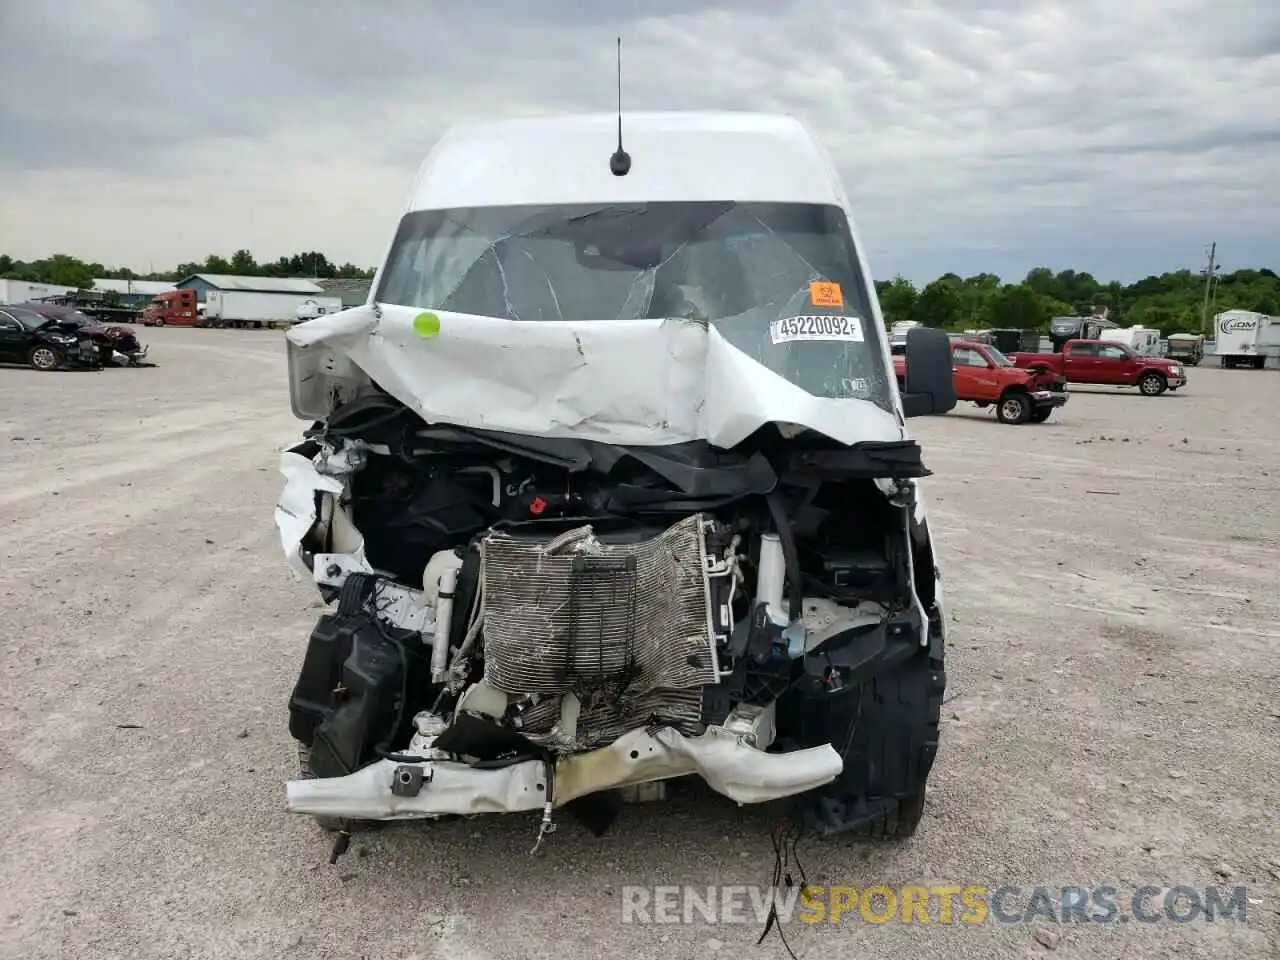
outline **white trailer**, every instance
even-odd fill
[[[1161,356],[1160,348],[1161,336],[1160,331],[1139,325],[1130,327],[1118,327],[1110,329],[1104,329],[1099,332],[1098,339],[1104,341],[1121,343],[1130,347],[1136,353],[1143,356]]]
[[[1252,311],[1238,310],[1229,310],[1215,316],[1216,339],[1214,352],[1220,359],[1221,366],[1227,368],[1246,366],[1262,369],[1265,365],[1269,347],[1280,346],[1280,319]]]
[[[206,324],[223,327],[259,327],[280,323],[292,325],[298,321],[298,310],[307,301],[313,301],[318,305],[324,305],[327,313],[335,303],[334,311],[341,308],[341,300],[337,297],[325,297],[305,292],[258,292],[219,290],[209,290],[206,296],[205,308]]]
[[[308,296],[294,313],[298,323],[339,312],[344,308],[340,297]]]
[[[30,301],[38,301],[51,297],[68,295],[76,292],[77,288],[69,286],[38,283],[16,280],[0,279],[0,304],[7,304],[14,305]]]

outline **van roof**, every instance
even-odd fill
[[[788,115],[742,112],[672,111],[623,113],[623,146],[632,158],[631,172],[619,178],[610,172],[609,160],[617,145],[618,118],[614,113],[575,114],[500,120],[455,126],[443,134],[422,165],[409,205],[409,211],[465,207],[505,205],[720,200],[815,203],[849,208],[829,155],[800,120]]]

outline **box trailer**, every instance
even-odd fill
[[[308,296],[295,311],[295,317],[298,322],[302,322],[319,317],[339,312],[344,309],[343,300],[338,296]]]
[[[1165,354],[1168,358],[1178,360],[1188,366],[1196,366],[1203,359],[1205,350],[1204,343],[1204,337],[1198,334],[1182,333],[1171,334],[1167,339]]]
[[[1136,354],[1143,356],[1161,356],[1160,348],[1161,336],[1160,331],[1139,325],[1130,327],[1118,327],[1099,331],[1098,339],[1103,341],[1120,343],[1132,348]]]
[[[1241,310],[1229,310],[1215,316],[1216,339],[1214,352],[1220,359],[1220,365],[1225,368],[1247,366],[1259,369],[1264,368],[1269,350],[1280,346],[1280,320],[1258,312]]]
[[[259,292],[211,290],[206,295],[205,312],[208,325],[226,327],[261,327],[278,323],[293,324],[298,322],[298,310],[307,300],[326,307],[326,312],[335,312],[341,309],[341,300],[337,297],[326,297],[304,292]]]

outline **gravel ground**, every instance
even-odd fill
[[[284,708],[318,605],[313,589],[290,580],[274,536],[275,449],[295,438],[279,334],[251,331],[145,330],[157,368],[57,374],[0,368],[0,601],[5,629],[0,651],[0,813],[11,829],[0,845],[0,955],[7,957],[564,957],[785,957],[774,934],[760,947],[752,924],[622,924],[624,884],[768,884],[773,865],[768,813],[682,790],[667,803],[629,806],[611,834],[597,840],[568,820],[536,859],[529,856],[536,815],[389,828],[357,839],[337,866],[327,865],[329,842],[309,820],[283,812],[283,783],[296,769]],[[854,911],[840,924],[786,926],[797,956],[1271,958],[1280,950],[1280,758],[1280,597],[1280,378],[1270,373],[1194,369],[1183,392],[1155,399],[1117,391],[1081,391],[1045,426],[1006,427],[972,406],[914,425],[936,476],[928,483],[953,616],[946,721],[925,819],[916,839],[894,846],[808,840],[799,849],[809,883],[1021,886],[1006,909],[1025,909],[1032,887],[1115,886],[1122,916],[1134,887],[1248,887],[1247,922],[868,924]]]

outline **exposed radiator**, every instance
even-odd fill
[[[608,744],[627,731],[655,723],[690,732],[700,723],[703,686],[718,680],[714,638],[709,610],[708,551],[702,514],[679,521],[653,540],[630,544],[600,544],[588,525],[568,531],[551,541],[535,541],[492,530],[482,541],[484,600],[484,654],[486,683],[524,701],[521,731],[532,740],[569,752]],[[561,716],[561,697],[571,691],[583,704],[574,738],[550,735]]]

